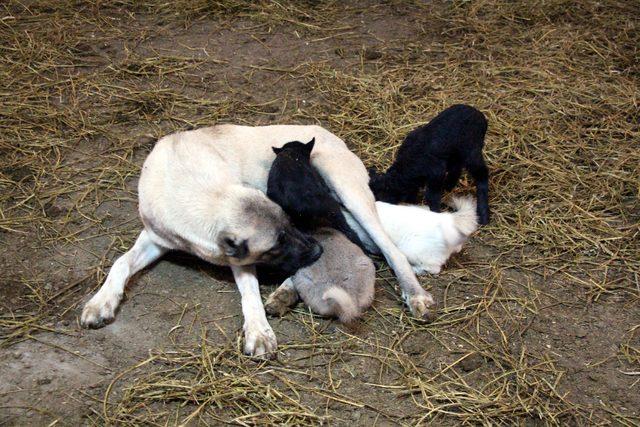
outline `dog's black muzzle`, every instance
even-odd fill
[[[311,236],[292,227],[286,231],[286,236],[283,243],[281,256],[269,263],[272,267],[276,268],[289,276],[294,274],[299,269],[310,265],[317,261],[321,256],[323,252],[322,246]]]

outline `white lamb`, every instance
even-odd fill
[[[407,205],[397,205],[381,202],[376,202],[376,206],[383,228],[397,247],[407,258],[416,274],[420,275],[425,273],[438,274],[452,253],[458,253],[468,238],[478,227],[478,219],[476,211],[476,201],[473,197],[454,198],[451,202],[456,211],[452,213],[446,212],[437,213],[430,211],[427,206]],[[363,243],[369,251],[376,254],[380,253],[379,249],[366,233],[350,215],[346,214],[346,218],[351,228],[356,232]]]

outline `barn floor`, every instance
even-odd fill
[[[640,425],[640,232],[639,4],[621,1],[520,1],[492,0],[419,2],[179,0],[173,2],[76,0],[8,1],[0,5],[0,425],[157,424],[204,424],[461,425]],[[141,227],[136,210],[136,186],[140,165],[158,137],[177,130],[218,123],[320,123],[342,137],[367,165],[387,166],[404,135],[452,103],[477,105],[490,119],[486,153],[491,172],[492,223],[477,232],[460,255],[454,256],[440,275],[420,280],[439,300],[439,318],[432,324],[419,323],[402,306],[395,279],[380,259],[375,304],[360,323],[352,328],[312,315],[302,306],[283,318],[270,320],[279,341],[278,361],[259,362],[242,355],[240,303],[229,272],[183,254],[172,254],[133,279],[115,323],[97,331],[79,329],[78,318],[83,302],[99,287],[113,261],[131,245]],[[472,183],[464,179],[457,192],[473,192]],[[264,285],[265,297],[276,284]]]

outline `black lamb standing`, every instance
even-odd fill
[[[364,247],[357,235],[349,226],[341,210],[341,206],[332,196],[329,188],[318,172],[311,164],[310,156],[315,142],[315,137],[309,143],[304,143],[297,141],[293,141],[286,144],[281,148],[272,147],[276,157],[269,172],[268,181],[267,196],[282,207],[297,228],[307,232],[311,232],[323,226],[333,228],[343,233],[347,238],[360,247]]]
[[[488,124],[484,114],[475,108],[467,105],[458,104],[447,108],[427,124],[419,127],[409,133],[398,150],[395,161],[385,173],[380,174],[370,169],[371,178],[370,187],[377,200],[394,204],[403,203],[416,203],[420,189],[426,185],[425,200],[432,211],[439,212],[440,208],[442,192],[452,190],[458,181],[464,168],[468,171],[476,182],[477,200],[477,211],[480,224],[488,224],[489,220],[488,194],[489,188],[489,173],[483,157],[482,151]]]

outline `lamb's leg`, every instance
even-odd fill
[[[431,294],[425,291],[420,285],[407,259],[391,240],[383,229],[376,211],[374,197],[368,186],[368,178],[363,164],[356,155],[347,150],[337,152],[318,151],[312,159],[313,163],[329,186],[340,200],[343,206],[362,227],[378,247],[397,276],[402,292],[404,300],[415,317],[431,320],[434,315],[435,302]]]
[[[445,165],[433,164],[428,172],[427,183],[427,188],[425,194],[425,200],[427,204],[432,212],[441,212],[441,200],[446,172]]]
[[[445,181],[444,182],[443,189],[446,191],[450,191],[454,189],[461,175],[462,171],[462,164],[459,162],[453,162],[450,164],[448,164]]]
[[[116,310],[122,297],[127,280],[137,272],[150,264],[164,254],[167,250],[152,241],[147,231],[143,229],[132,248],[116,260],[110,270],[105,282],[99,290],[84,307],[81,317],[81,325],[86,328],[99,328],[111,322],[114,318]]]
[[[275,357],[275,353],[277,346],[276,338],[274,333],[266,318],[265,312],[260,295],[259,285],[254,266],[231,266],[235,281],[241,296],[241,303],[244,320],[243,328],[245,337],[244,351],[246,355],[269,357]]]
[[[275,316],[281,317],[289,311],[291,307],[298,303],[299,299],[299,295],[293,284],[291,278],[288,278],[273,292],[268,297],[265,304],[265,309],[268,314]]]
[[[441,207],[442,189],[441,182],[434,183],[429,183],[425,193],[425,200],[431,211],[437,213],[441,211]]]
[[[483,225],[489,224],[490,215],[488,197],[489,199],[489,174],[488,169],[481,154],[473,159],[468,166],[469,171],[475,181],[476,185],[477,208],[478,218],[478,222]]]

